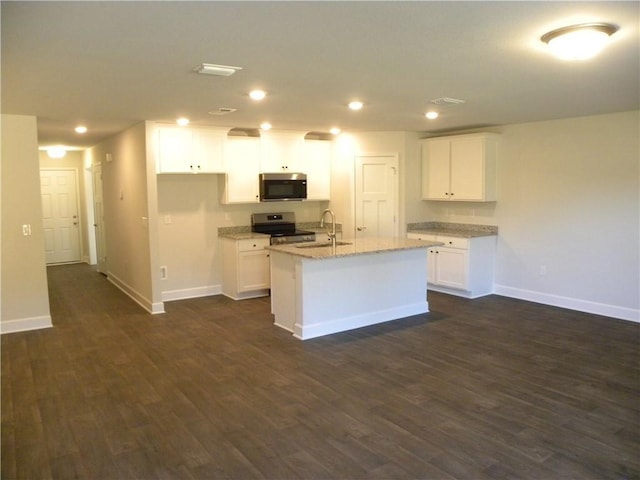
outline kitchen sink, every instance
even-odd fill
[[[303,242],[302,244],[296,245],[296,248],[306,249],[307,248],[312,248],[331,247],[333,243],[329,242],[317,242],[309,243]],[[336,246],[347,245],[351,245],[351,242],[336,241]]]

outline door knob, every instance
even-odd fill
[[[359,231],[362,231],[366,229],[366,227],[357,227],[358,232]]]

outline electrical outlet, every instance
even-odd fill
[[[25,224],[23,225],[22,226],[22,231],[24,236],[29,236],[32,234],[31,229],[31,225],[29,224]]]
[[[166,280],[168,277],[168,271],[166,266],[161,266],[160,269],[160,275],[162,280]]]
[[[164,217],[164,223],[167,224],[167,225],[172,223],[172,219],[170,214],[166,214]]]
[[[546,276],[547,274],[547,266],[545,265],[540,265],[539,270],[539,275],[542,276]]]

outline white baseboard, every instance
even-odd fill
[[[640,323],[640,310],[617,306],[550,294],[500,285],[495,285],[494,290],[495,294],[518,299],[574,310]]]
[[[10,320],[0,322],[0,334],[6,334],[54,327],[52,324],[52,319],[50,315],[41,316]]]
[[[133,300],[150,313],[154,314],[165,313],[163,302],[152,302],[125,282],[110,272],[107,275],[107,279],[118,288]]]
[[[181,300],[186,299],[203,297],[207,296],[218,295],[222,293],[222,289],[221,285],[210,285],[206,286],[184,289],[162,291],[162,301],[168,301]]]

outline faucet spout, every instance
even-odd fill
[[[321,213],[320,227],[323,228],[324,226],[324,220],[327,213],[330,215],[332,225],[331,226],[331,230],[327,229],[327,233],[331,241],[333,247],[337,246],[336,245],[336,229],[335,214],[331,209],[326,209]]]

